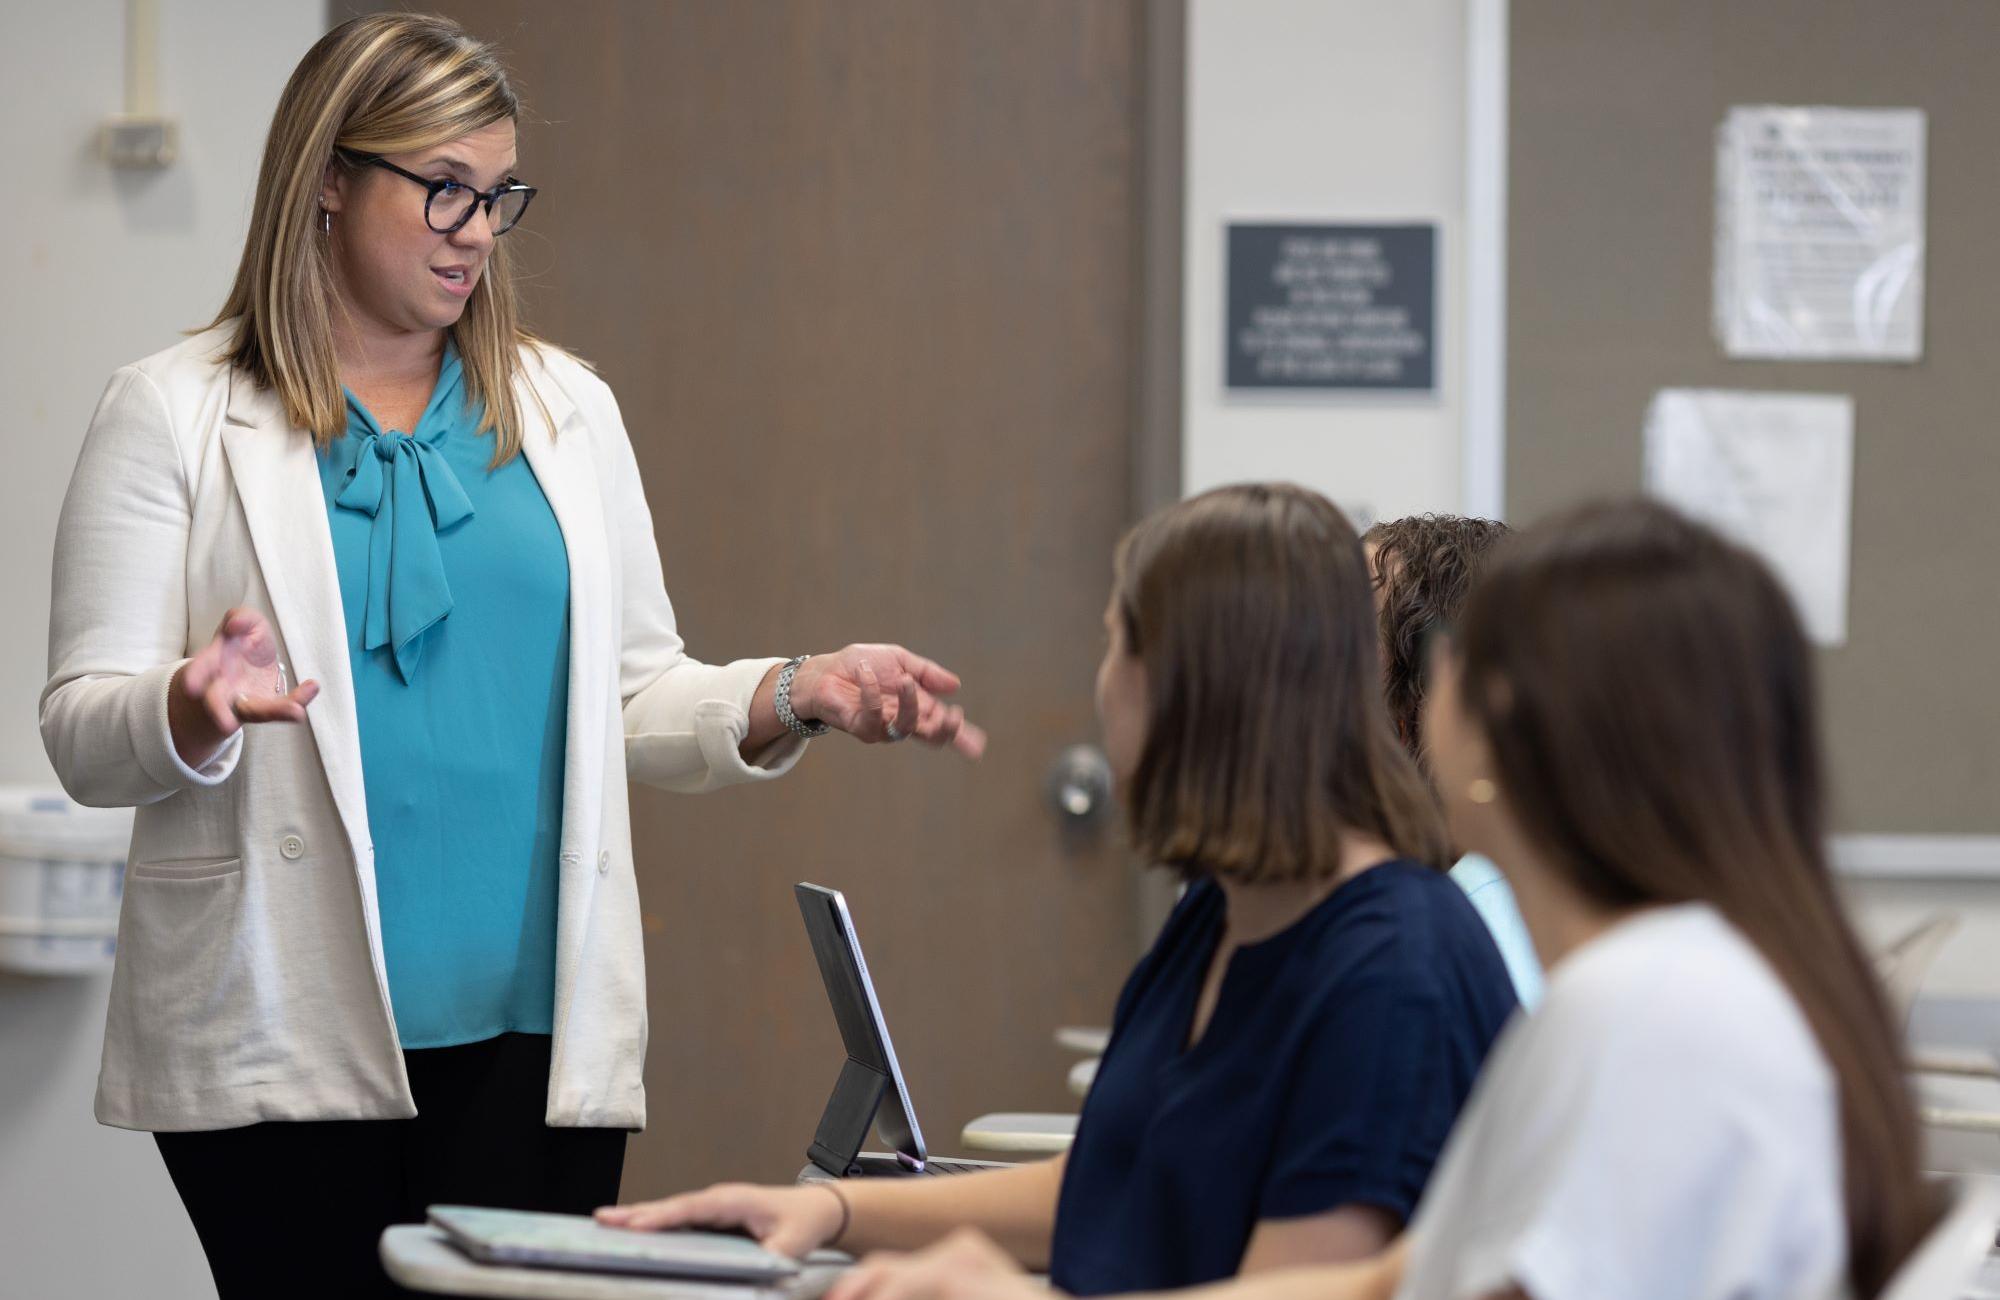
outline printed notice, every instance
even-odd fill
[[[1840,645],[1846,640],[1854,418],[1852,398],[1842,395],[1668,389],[1657,394],[1648,413],[1645,434],[1645,481],[1647,492],[1712,525],[1763,556],[1785,583],[1812,638],[1821,645]]]
[[[1225,381],[1231,390],[1282,389],[1363,389],[1432,391],[1435,386],[1435,224],[1396,225],[1294,224],[1230,224],[1227,234],[1228,296]]]
[[[1922,110],[1760,106],[1733,108],[1718,131],[1715,290],[1715,330],[1729,357],[1778,359],[1915,360],[1922,356],[1926,123]]]

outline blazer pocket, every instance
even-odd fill
[[[181,859],[129,864],[127,880],[195,881],[242,874],[242,861],[240,857],[223,858]]]
[[[128,1033],[140,1060],[156,1065],[192,1055],[213,1065],[242,1044],[244,1026],[254,1023],[254,936],[244,934],[244,876],[240,858],[177,860],[135,863],[128,869],[122,901],[113,1000],[133,1014]]]

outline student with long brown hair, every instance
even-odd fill
[[[1890,1018],[1867,961],[1840,910],[1825,855],[1824,794],[1811,656],[1796,613],[1770,572],[1749,553],[1656,503],[1624,502],[1584,509],[1545,524],[1503,551],[1475,592],[1432,682],[1424,723],[1456,840],[1490,854],[1509,874],[1551,974],[1542,1008],[1509,1029],[1461,1120],[1414,1223],[1393,1248],[1358,1266],[1298,1270],[1213,1289],[1213,1300],[1519,1300],[1761,1300],[1876,1295],[1925,1232],[1935,1213],[1916,1166],[1917,1130]],[[983,1242],[964,1234],[915,1260],[881,1262],[848,1276],[830,1300],[968,1299],[1039,1295]]]
[[[1383,704],[1371,593],[1358,537],[1330,501],[1296,487],[1250,485],[1216,490],[1166,509],[1136,526],[1118,551],[1096,699],[1105,743],[1138,852],[1189,880],[1184,897],[1127,983],[1073,1147],[1064,1158],[997,1172],[915,1179],[862,1179],[802,1188],[728,1186],[599,1215],[626,1227],[745,1226],[776,1249],[913,1247],[968,1223],[996,1236],[1016,1263],[1047,1268],[1055,1285],[1079,1294],[1193,1284],[1246,1272],[1368,1256],[1406,1223],[1487,1049],[1515,1005],[1505,967],[1472,906],[1442,872],[1449,853],[1433,795],[1390,729]]]

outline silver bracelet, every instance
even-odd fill
[[[830,1192],[840,1204],[842,1217],[839,1227],[836,1231],[824,1244],[827,1248],[837,1248],[851,1225],[851,1205],[848,1199],[832,1180],[813,1182],[813,1186],[821,1187]]]
[[[790,659],[780,670],[776,681],[775,704],[777,717],[783,726],[794,735],[808,739],[826,735],[831,729],[825,722],[801,720],[794,712],[790,700],[792,682],[800,666],[812,656],[803,655]]]

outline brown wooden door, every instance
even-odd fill
[[[1063,745],[1096,738],[1090,697],[1113,542],[1131,514],[1139,257],[1140,5],[1116,0],[941,4],[901,0],[536,4],[515,0],[431,3],[505,47],[528,105],[519,171],[544,191],[515,239],[529,269],[532,323],[597,364],[618,395],[648,488],[665,570],[692,653],[708,659],[829,649],[857,639],[901,639],[963,672],[968,706],[993,732],[985,762],[824,740],[786,781],[699,799],[633,792],[651,990],[650,1127],[632,1146],[625,1195],[647,1195],[719,1178],[789,1179],[799,1167],[842,1056],[790,889],[809,879],[847,892],[932,1150],[953,1151],[963,1122],[991,1109],[1074,1109],[1050,1031],[1063,1022],[1104,1023],[1139,943],[1135,882],[1115,828],[1066,837],[1044,802],[1043,775]]]

